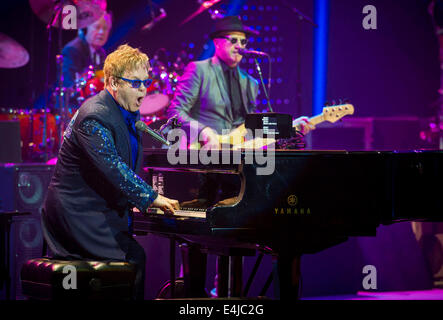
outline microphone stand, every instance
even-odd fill
[[[58,88],[59,86],[58,95],[58,102],[61,113],[61,123],[59,127],[58,137],[59,141],[58,149],[61,145],[63,133],[67,123],[68,118],[67,116],[67,112],[65,104],[65,89],[63,85],[64,78],[63,77],[63,62],[64,58],[62,54],[62,35],[63,29],[62,20],[63,16],[62,13],[64,5],[66,0],[61,0],[59,10],[59,30],[58,39],[59,55],[57,55],[58,75]]]
[[[49,88],[49,73],[50,55],[52,44],[52,27],[54,26],[60,15],[60,21],[61,23],[61,11],[58,9],[61,8],[60,3],[59,3],[54,6],[54,11],[51,18],[48,22],[46,26],[48,33],[48,40],[47,61],[47,66],[45,84],[45,90],[46,88],[45,97],[45,103],[43,111],[43,127],[41,147],[43,150],[43,161],[46,162],[48,161],[48,153],[46,140],[47,126],[47,110],[49,103],[49,98],[48,96],[50,91]]]
[[[47,111],[49,103],[48,99],[49,89],[49,70],[50,56],[52,41],[52,28],[55,27],[57,22],[59,23],[58,38],[58,46],[61,53],[62,46],[62,21],[63,17],[62,13],[65,0],[58,0],[54,7],[54,11],[51,18],[46,26],[48,33],[48,41],[47,64],[45,89],[46,87],[45,100],[45,104],[43,112],[43,127],[42,140],[41,147],[43,151],[43,161],[47,162],[49,157],[48,153],[47,123],[48,119],[47,115]],[[62,86],[63,77],[62,70],[63,58],[60,53],[56,58],[58,68],[57,72],[58,81],[57,92],[57,96],[58,106],[62,111],[62,120],[64,120],[64,104],[63,102],[64,90]],[[61,137],[61,134],[58,135]]]
[[[306,15],[302,13],[302,12],[292,5],[285,0],[281,0],[281,1],[283,4],[284,5],[293,11],[298,17],[301,22],[302,20],[306,21],[314,27],[318,27],[318,26],[313,20],[313,19]]]
[[[256,66],[257,72],[258,72],[262,87],[267,101],[267,105],[268,107],[267,112],[273,112],[272,106],[271,106],[269,97],[268,92],[264,83],[262,74],[260,66],[257,60],[258,59],[254,57],[254,61]],[[271,63],[271,60],[269,56],[268,55],[269,63]]]

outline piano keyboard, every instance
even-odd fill
[[[201,218],[205,219],[206,217],[206,210],[204,209],[195,209],[181,208],[183,209],[175,210],[175,211],[174,215],[166,214],[168,215],[176,217],[186,217],[197,218]],[[147,210],[147,214],[153,214],[164,215],[164,211],[158,208],[148,208]],[[138,208],[134,208],[134,212],[139,212]]]

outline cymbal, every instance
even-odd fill
[[[29,60],[29,55],[26,49],[13,39],[2,33],[0,33],[0,68],[18,68],[23,66],[27,64]]]
[[[81,29],[90,25],[99,19],[105,13],[107,5],[106,0],[65,0],[63,2],[65,6],[72,5],[76,7],[77,11],[77,28]],[[32,10],[40,19],[42,21],[47,24],[51,24],[55,27],[59,28],[59,17],[57,14],[60,9],[60,5],[61,1],[53,0],[29,0]],[[53,20],[56,20],[53,24]]]
[[[209,1],[204,1],[199,8],[198,10],[193,13],[180,23],[180,26],[188,22],[204,11],[208,9],[214,5],[221,1],[222,0],[207,0]]]

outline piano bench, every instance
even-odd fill
[[[22,294],[31,300],[92,300],[109,299],[130,300],[133,295],[135,277],[136,273],[135,266],[127,262],[123,262],[115,261],[111,262],[78,260],[63,260],[43,258],[36,258],[27,261],[22,267],[21,272]]]

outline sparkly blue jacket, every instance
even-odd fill
[[[74,116],[65,132],[54,173],[49,187],[42,218],[44,234],[52,251],[59,256],[77,258],[96,258],[124,260],[126,254],[122,237],[130,236],[128,224],[129,208],[135,207],[144,212],[157,196],[157,193],[135,173],[140,169],[142,158],[141,136],[138,136],[138,155],[132,155],[129,132],[121,111],[111,96],[105,90],[86,101]],[[131,169],[132,157],[137,157],[135,172]]]

